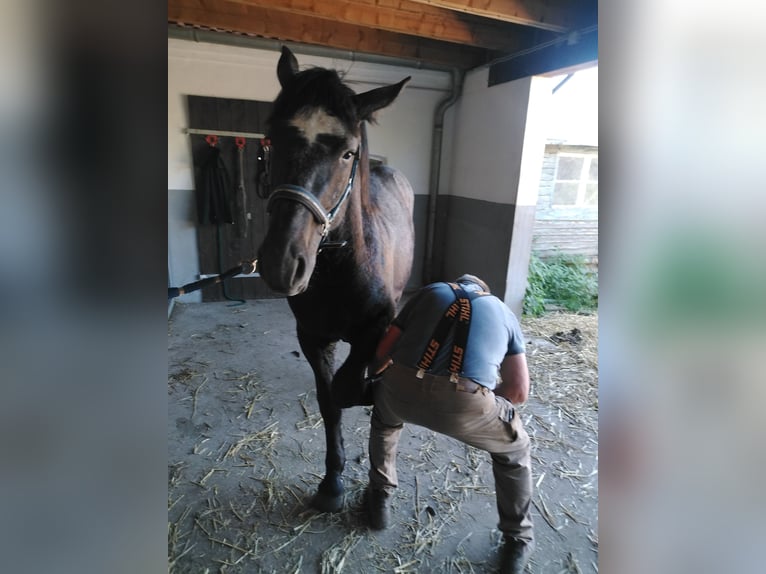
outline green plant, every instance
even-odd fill
[[[529,265],[527,286],[523,303],[523,314],[537,317],[543,315],[545,311],[546,289],[545,285],[547,270],[547,265],[536,255],[532,254]]]
[[[545,260],[540,259],[537,255],[532,254],[529,267],[528,284],[525,295],[523,309],[524,314],[538,317],[545,313],[547,304],[557,305],[573,312],[578,312],[584,309],[596,309],[598,304],[598,283],[596,274],[588,270],[584,257],[580,256],[560,254]]]

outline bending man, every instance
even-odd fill
[[[514,407],[526,401],[529,393],[529,379],[522,333],[516,317],[500,299],[491,295],[485,282],[473,275],[463,275],[453,283],[435,283],[424,287],[413,296],[394,320],[379,345],[372,370],[382,374],[376,386],[369,444],[371,467],[366,503],[370,526],[375,529],[387,528],[390,519],[389,498],[397,486],[396,457],[398,440],[405,421],[425,427],[486,451],[491,455],[496,489],[499,526],[505,538],[501,559],[501,573],[521,573],[534,547],[530,507],[532,492],[529,438]]]

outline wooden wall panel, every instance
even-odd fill
[[[265,236],[267,221],[266,200],[256,194],[256,168],[259,143],[258,139],[247,139],[244,151],[245,197],[244,202],[238,190],[239,174],[239,159],[234,137],[220,135],[218,145],[230,182],[230,190],[235,208],[235,224],[218,225],[197,223],[197,233],[200,274],[218,274],[231,268],[243,261],[254,259]],[[257,133],[267,133],[266,122],[271,112],[272,102],[196,96],[188,96],[189,124],[192,129]],[[280,296],[271,291],[262,279],[255,277],[229,279],[226,283],[226,292],[231,298],[244,299],[271,298]],[[199,179],[201,163],[210,151],[204,134],[192,134],[191,139],[197,194],[201,193]],[[203,301],[215,301],[225,299],[222,285],[216,285],[202,290]],[[252,217],[246,225],[243,214],[246,210]]]

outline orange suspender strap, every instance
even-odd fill
[[[418,369],[417,377],[422,378],[432,365],[437,354],[453,325],[455,329],[455,334],[449,368],[451,382],[457,382],[461,372],[467,344],[471,313],[471,304],[469,295],[455,283],[448,283],[455,295],[456,299],[447,309],[437,325],[417,365]]]

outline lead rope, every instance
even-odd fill
[[[218,227],[217,239],[218,249],[219,270],[220,276],[226,275],[222,269],[222,265],[224,256],[223,251],[223,230],[221,224]],[[220,282],[221,284],[222,292],[225,299],[233,302],[226,306],[238,306],[247,303],[244,299],[232,297],[229,293],[228,289],[228,285],[225,279]]]
[[[255,273],[257,268],[257,259],[251,261],[247,261],[216,276],[210,277],[186,284],[181,287],[168,287],[168,299],[170,299],[210,286],[222,283],[226,279],[240,274],[247,275]]]

